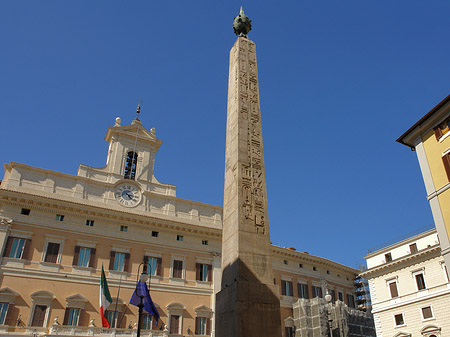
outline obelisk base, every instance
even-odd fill
[[[224,287],[216,296],[216,318],[215,337],[281,337],[281,327],[280,304],[279,298],[274,293],[275,287],[271,287],[254,279],[247,279],[239,278]]]

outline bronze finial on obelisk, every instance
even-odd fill
[[[235,18],[233,28],[238,37],[230,52],[226,139],[222,248],[222,277],[221,290],[216,297],[215,337],[281,337],[280,305],[278,292],[273,283],[272,257],[269,230],[267,200],[258,81],[255,44],[246,37],[251,28],[251,22],[241,9],[241,14]]]

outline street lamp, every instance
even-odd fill
[[[327,314],[329,329],[329,333],[330,337],[333,337],[332,326],[332,322],[333,322],[331,314],[331,302],[332,298],[327,289],[327,294],[325,295],[325,299],[327,303]]]
[[[140,301],[138,305],[139,310],[138,311],[138,322],[137,333],[137,337],[140,337],[141,326],[143,310],[144,305],[143,300],[145,296],[145,294],[139,294],[139,288],[137,285],[136,290],[136,294],[140,299]],[[138,270],[138,280],[144,283],[146,283],[149,278],[149,276],[147,272],[147,266],[148,264],[146,260],[145,260],[139,265]],[[139,276],[139,270],[142,264],[142,272]]]

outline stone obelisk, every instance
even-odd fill
[[[280,304],[277,290],[273,283],[274,276],[272,266],[272,257],[269,230],[260,107],[255,44],[246,37],[251,28],[250,21],[241,8],[241,13],[235,20],[233,26],[238,37],[230,52],[226,142],[226,151],[223,220],[222,257],[222,280],[221,289],[216,298],[216,337],[281,337]]]

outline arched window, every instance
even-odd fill
[[[136,171],[138,154],[130,150],[127,154],[125,169],[124,174],[124,179],[130,179],[135,180]]]

